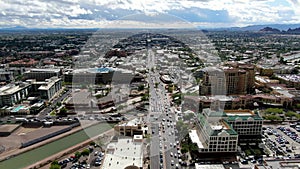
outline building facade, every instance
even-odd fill
[[[62,71],[59,69],[32,69],[24,73],[25,80],[26,79],[36,79],[38,81],[45,81],[46,79],[50,79],[52,77],[60,77],[62,75]]]
[[[254,112],[250,110],[226,110],[223,112],[227,115],[225,119],[233,128],[238,134],[239,136],[239,141],[251,141],[260,140],[262,131],[263,119],[257,112]]]
[[[236,131],[223,119],[221,114],[218,113],[220,112],[203,111],[203,113],[199,114],[198,113],[197,124],[197,133],[199,140],[200,141],[198,145],[199,151],[201,153],[218,153],[216,152],[223,153],[228,153],[232,153],[237,151],[238,137],[238,135]]]
[[[61,90],[62,86],[62,82],[61,78],[53,77],[49,79],[47,79],[44,81],[37,81],[34,79],[30,79],[26,81],[31,84],[31,88],[30,92],[32,96],[37,96],[41,98],[41,99],[50,100],[51,100],[56,93],[60,90]]]
[[[19,84],[12,84],[4,86],[0,88],[0,107],[7,106],[12,106],[17,103],[22,101],[22,100],[26,99],[29,93],[30,88],[30,84],[25,83],[21,83]]]
[[[235,64],[231,63],[233,64],[227,64],[219,68],[208,68],[202,69],[203,73],[202,81],[201,81],[199,90],[199,94],[202,95],[241,95],[245,94],[250,93],[254,90],[255,79],[254,78],[255,74],[254,67],[253,65]]]

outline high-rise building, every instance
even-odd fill
[[[255,79],[254,78],[255,74],[253,65],[238,64],[234,64],[233,63],[229,64],[226,64],[219,68],[206,68],[202,70],[203,72],[203,76],[202,80],[200,84],[199,93],[201,95],[238,95],[250,93],[253,92]]]

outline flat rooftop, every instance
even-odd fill
[[[107,151],[105,157],[102,167],[102,169],[123,169],[127,167],[127,166],[131,166],[133,165],[139,167],[139,168],[143,166],[143,149],[142,142],[133,142],[133,138],[122,138],[117,141],[119,142],[114,142],[110,143],[107,147]]]
[[[249,110],[224,110],[224,113],[228,116],[252,116],[254,115],[253,111]]]
[[[205,148],[204,147],[201,141],[200,140],[196,130],[191,130],[189,133],[189,135],[193,143],[196,143],[199,149],[200,148],[201,150],[201,148]]]
[[[141,120],[140,122],[139,118],[134,118],[136,119],[133,119],[127,122],[125,122],[121,124],[118,125],[120,126],[138,126],[138,124],[141,124]]]
[[[221,164],[213,164],[209,165],[205,164],[201,165],[203,164],[197,164],[196,162],[195,167],[195,169],[225,169],[225,167]]]

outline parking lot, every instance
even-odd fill
[[[283,125],[265,125],[263,128],[264,133],[264,137],[263,142],[264,140],[265,144],[270,151],[272,157],[279,159],[300,158],[300,133],[295,129],[297,125],[293,124],[287,124]]]
[[[72,169],[79,168],[77,169],[83,168],[81,169],[88,168],[98,168],[101,166],[104,156],[104,152],[102,152],[99,146],[89,146],[79,150],[80,152],[84,150],[85,149],[89,149],[90,152],[89,155],[82,155],[78,158],[77,156],[76,158],[76,152],[75,154],[68,157],[67,156],[58,161],[59,165],[63,168],[68,169]]]

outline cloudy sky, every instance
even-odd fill
[[[90,28],[117,27],[121,25],[130,27],[150,26],[158,25],[168,27],[176,27],[176,25],[191,25],[206,28],[221,27],[242,26],[258,24],[283,23],[300,23],[300,9],[300,2],[297,0],[0,0],[0,27],[7,27],[22,26],[34,28]]]

